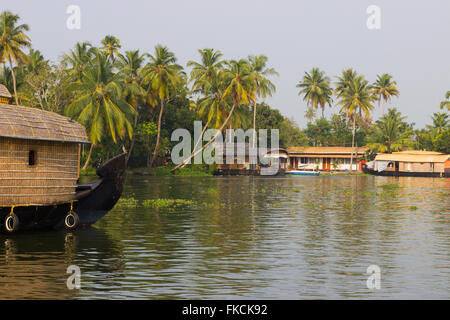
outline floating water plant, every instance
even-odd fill
[[[191,200],[179,199],[149,199],[142,202],[143,207],[150,208],[165,208],[174,209],[192,206],[196,205],[195,204],[195,202]]]
[[[209,189],[208,192],[208,194],[213,195],[217,195],[218,193],[217,189]]]
[[[276,207],[280,207],[281,205],[281,203],[273,203],[272,206]]]
[[[352,208],[355,207],[355,203],[349,202],[348,203],[344,203],[344,207],[348,208]]]
[[[384,184],[377,187],[384,189],[382,190],[394,190],[402,187],[398,186],[400,185],[394,184]]]
[[[120,198],[116,205],[116,207],[121,208],[136,208],[138,205],[138,200],[132,197],[130,198]]]

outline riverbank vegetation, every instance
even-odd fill
[[[165,46],[157,44],[152,52],[142,52],[136,49],[122,48],[120,40],[109,34],[96,45],[88,42],[75,43],[74,48],[64,53],[59,61],[50,61],[32,46],[32,41],[27,34],[29,26],[21,22],[19,16],[5,10],[0,16],[0,83],[6,86],[13,96],[10,103],[51,111],[68,116],[84,125],[92,144],[83,150],[83,169],[87,171],[116,154],[128,151],[128,166],[137,172],[145,171],[155,175],[162,175],[171,170],[170,151],[176,142],[169,141],[172,131],[183,127],[193,133],[194,120],[201,120],[204,128],[215,128],[221,131],[227,128],[280,129],[280,147],[301,146],[369,146],[373,152],[392,152],[410,148],[450,153],[450,122],[448,114],[450,107],[450,91],[443,95],[443,100],[425,128],[419,129],[395,108],[385,109],[400,93],[392,75],[384,73],[371,82],[351,68],[343,70],[342,74],[330,77],[318,68],[307,71],[297,84],[300,96],[307,104],[305,116],[309,123],[302,129],[292,120],[282,115],[276,107],[268,105],[265,99],[277,92],[273,80],[280,75],[271,67],[267,56],[261,55],[226,59],[220,50],[208,48],[198,50],[196,57],[184,66],[179,64],[175,53]],[[176,174],[182,175],[209,174],[213,168],[188,165]],[[381,108],[383,116],[375,121],[370,117],[376,108]],[[328,120],[324,112],[329,106],[335,111]]]

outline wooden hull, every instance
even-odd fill
[[[122,193],[125,176],[126,162],[126,154],[122,154],[110,160],[98,169],[97,174],[101,177],[97,180],[77,187],[76,201],[73,204],[73,209],[77,214],[79,218],[79,227],[88,226],[98,221],[112,209],[119,199]],[[68,203],[49,206],[39,206],[15,207],[14,212],[17,216],[19,220],[19,227],[17,232],[44,229],[58,229],[65,228],[64,220],[70,210],[71,204]],[[11,208],[0,208],[0,233],[7,232],[5,226],[4,221],[10,212]]]
[[[450,177],[450,172],[441,172],[443,173],[436,172],[430,173],[432,172],[415,172],[393,171],[383,171],[379,172],[368,168],[364,163],[362,167],[363,172],[369,174],[380,176],[393,176],[397,177],[401,176],[416,177]]]

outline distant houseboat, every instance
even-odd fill
[[[396,152],[389,154],[378,154],[373,161],[367,163],[362,166],[364,172],[376,175],[385,176],[410,176],[433,177],[450,177],[450,155],[437,152],[411,150],[409,151]]]
[[[368,149],[367,147],[353,148],[353,164],[351,164],[352,151],[352,147],[292,147],[288,148],[289,164],[292,169],[310,170],[312,171],[316,170],[329,171],[349,171],[352,166],[352,171],[361,171],[361,158]]]
[[[0,232],[65,227],[71,229],[84,225],[90,225],[105,215],[114,205],[121,195],[125,168],[125,155],[118,156],[96,170],[101,179],[79,186],[78,181],[80,171],[80,156],[81,144],[90,143],[83,127],[75,121],[57,114],[38,109],[7,104],[10,98],[8,91],[0,86],[0,138]]]
[[[216,165],[216,170],[212,173],[215,175],[264,175],[266,170],[261,170],[261,168],[272,166],[276,159],[279,163],[279,167],[275,174],[283,174],[287,166],[287,150],[283,149],[277,149],[264,155],[265,163],[255,160],[254,162],[250,157],[251,147],[249,143],[224,143],[219,146],[215,145],[218,150],[218,157],[222,158],[222,163]],[[274,174],[270,169],[268,175]],[[258,151],[256,148],[254,152]]]
[[[260,166],[256,164],[251,164],[250,159],[250,147],[249,143],[222,143],[224,144],[215,143],[213,147],[219,150],[217,156],[221,158],[221,163],[217,163],[216,170],[212,173],[215,175],[260,175]]]

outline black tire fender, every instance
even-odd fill
[[[19,220],[18,216],[14,213],[11,213],[6,217],[4,225],[5,225],[5,229],[9,232],[14,232],[18,230],[19,228]]]
[[[80,221],[79,217],[77,213],[73,211],[70,211],[65,218],[64,223],[66,228],[70,230],[74,230],[75,229],[79,226],[80,222]]]

